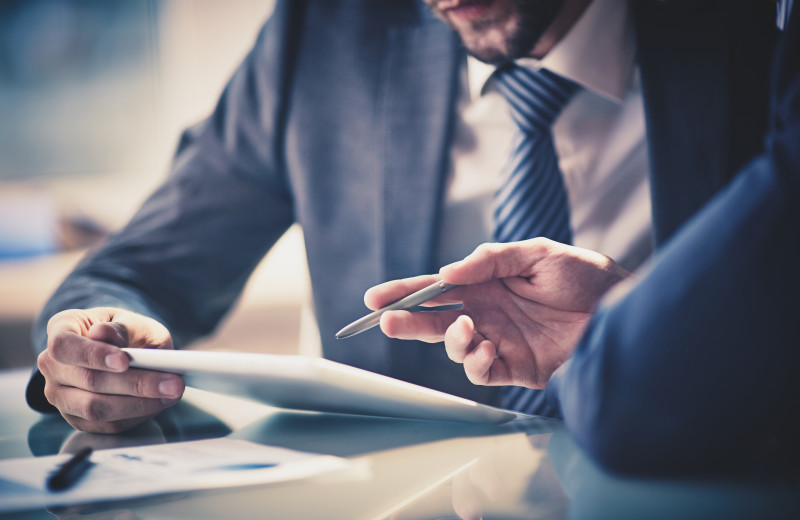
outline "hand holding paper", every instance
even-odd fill
[[[45,395],[71,425],[80,430],[102,433],[119,433],[139,424],[177,402],[183,393],[184,383],[179,376],[148,371],[129,369],[128,357],[119,349],[125,347],[172,349],[172,339],[166,328],[155,320],[129,311],[109,307],[84,310],[74,309],[61,312],[52,317],[48,324],[48,348],[38,357],[38,367],[45,379]]]

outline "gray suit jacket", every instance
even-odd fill
[[[435,271],[434,256],[460,68],[464,54],[457,37],[417,1],[290,1],[280,1],[252,50],[233,77],[209,119],[183,134],[169,177],[126,227],[80,264],[45,306],[33,335],[37,351],[46,346],[46,319],[62,309],[109,305],[127,308],[156,318],[168,327],[179,347],[213,330],[231,307],[256,263],[294,221],[303,226],[315,308],[326,358],[490,403],[495,390],[470,385],[460,366],[449,361],[440,346],[388,340],[376,329],[344,341],[333,339],[336,330],[364,313],[362,294],[369,287],[386,280]],[[724,1],[728,24],[704,25],[718,2],[678,2],[672,10],[657,2],[641,2],[638,20],[649,27],[638,42],[648,113],[648,131],[660,140],[651,153],[656,189],[667,174],[687,184],[685,191],[671,198],[656,197],[656,236],[667,236],[725,182],[725,172],[733,173],[749,147],[716,134],[738,102],[732,92],[697,90],[710,77],[719,83],[730,79],[738,60],[753,62],[752,55],[735,48],[735,58],[715,67],[703,67],[703,58],[718,51],[719,34],[743,19],[752,24],[753,14]],[[705,48],[679,47],[677,57],[666,53],[676,48],[666,29],[675,30],[672,19],[693,21],[687,30],[701,36]],[[685,121],[677,117],[673,106],[693,102],[701,107],[680,112],[704,116],[687,139]],[[51,409],[42,396],[42,377],[36,373],[29,386],[28,401],[37,409]],[[661,63],[687,70],[669,89],[661,80],[676,76]],[[763,120],[748,125],[760,140]],[[722,101],[709,108],[707,97]],[[659,34],[657,21],[668,20]],[[687,149],[676,155],[674,143]]]

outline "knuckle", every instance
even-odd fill
[[[446,344],[446,352],[450,360],[451,360],[457,363],[463,363],[464,358],[463,353],[458,349],[452,347]]]
[[[93,422],[101,422],[105,420],[107,414],[105,404],[100,396],[93,395],[87,399],[83,406],[82,417],[87,420]]]
[[[50,372],[52,360],[48,352],[44,351],[37,356],[37,367],[39,370],[46,378]]]
[[[56,386],[48,383],[46,383],[43,392],[45,397],[48,402],[57,408],[59,408],[58,394],[56,388]]]
[[[50,317],[47,323],[46,328],[48,331],[52,328],[56,326],[56,324],[69,314],[71,314],[71,310],[64,310],[57,313]]]
[[[145,377],[135,377],[131,382],[131,389],[132,395],[137,396],[146,396],[147,394],[149,385],[148,384]]]
[[[536,237],[530,240],[530,248],[538,255],[544,255],[550,252],[555,242],[545,237]]]
[[[83,383],[84,389],[92,391],[99,389],[101,385],[102,381],[102,374],[94,370],[84,370],[82,376]]]
[[[150,407],[152,403],[157,401],[143,398],[139,398],[134,400],[134,404],[135,408],[134,412],[133,417],[140,418],[146,417],[152,414],[153,412]]]
[[[109,370],[106,361],[107,356],[118,349],[116,346],[103,343],[91,343],[82,348],[81,348],[78,354],[79,358],[78,363],[84,366],[103,371]]]
[[[472,384],[479,385],[485,385],[488,383],[490,370],[491,366],[488,367],[481,363],[482,362],[473,355],[464,361],[464,365],[465,373]]]
[[[55,359],[59,359],[63,354],[67,341],[67,336],[63,333],[52,335],[53,336],[48,336],[47,349]]]
[[[468,370],[465,369],[465,373],[470,382],[475,385],[482,385],[485,383],[482,379],[481,375],[473,373],[472,371]]]
[[[498,248],[498,244],[494,243],[482,243],[475,249],[474,253],[476,257],[480,258],[484,258],[490,256],[496,252]]]

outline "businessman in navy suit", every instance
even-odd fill
[[[254,266],[291,223],[301,223],[304,233],[322,353],[327,358],[485,402],[497,403],[494,388],[473,386],[441,348],[385,339],[375,330],[338,343],[333,333],[364,312],[360,295],[376,282],[434,271],[486,240],[481,212],[495,185],[480,174],[495,169],[503,150],[509,122],[484,76],[473,105],[463,77],[482,74],[466,56],[457,23],[453,32],[418,1],[401,0],[390,2],[280,1],[253,48],[231,80],[209,119],[183,134],[170,175],[127,226],[79,264],[44,307],[34,331],[34,346],[42,355],[28,388],[28,402],[39,411],[59,411],[75,428],[109,432],[124,430],[178,401],[184,386],[179,377],[129,369],[117,346],[178,348],[213,330],[236,299]],[[767,74],[775,33],[775,7],[762,2],[639,1],[627,8],[622,0],[565,0],[561,3],[533,1],[532,39],[547,49],[530,57],[580,83],[582,88],[553,128],[571,204],[576,245],[601,251],[631,270],[649,255],[652,240],[661,245],[757,152],[766,124]],[[439,3],[439,15],[470,17],[517,5],[506,0]],[[598,62],[594,53],[613,49],[611,62]],[[479,42],[465,37],[465,44],[480,57]],[[489,62],[518,57],[482,54]],[[473,158],[475,147],[488,154]]]
[[[798,323],[800,280],[797,259],[800,252],[800,19],[796,11],[787,26],[774,67],[770,125],[760,154],[737,173],[734,179],[663,244],[650,265],[632,277],[604,255],[538,238],[518,243],[483,245],[464,260],[442,268],[440,274],[390,282],[369,290],[365,299],[373,308],[437,279],[463,285],[430,304],[463,303],[460,310],[412,314],[397,311],[383,315],[381,326],[390,336],[445,341],[447,351],[477,385],[516,384],[547,389],[548,397],[561,408],[568,430],[593,458],[614,471],[643,474],[736,470],[800,473],[797,411],[800,406]]]

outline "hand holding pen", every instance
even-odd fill
[[[463,260],[442,268],[438,274],[393,281],[371,288],[365,295],[365,303],[371,308],[382,307],[399,296],[433,283],[456,284],[459,289],[433,302],[439,305],[461,304],[460,308],[417,313],[393,312],[380,319],[381,329],[389,337],[430,342],[444,341],[447,354],[452,360],[463,364],[466,374],[473,383],[484,385],[512,385],[543,389],[553,371],[569,357],[580,339],[599,300],[607,290],[630,274],[604,255],[542,238],[537,238],[521,242],[502,244],[484,244]]]

